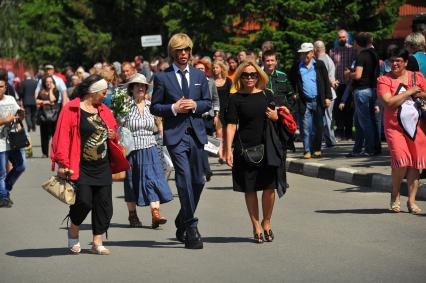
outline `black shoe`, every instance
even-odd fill
[[[176,231],[176,239],[180,242],[185,243],[186,232],[184,228],[178,228]]]
[[[208,183],[211,179],[211,178],[213,175],[212,171],[208,171],[206,174],[206,180]]]
[[[361,153],[357,153],[351,152],[347,154],[346,153],[345,157],[348,158],[360,157],[361,155]]]
[[[5,198],[1,199],[0,200],[0,207],[9,208],[11,208],[13,204],[10,200],[11,199]]]
[[[197,228],[188,228],[186,229],[185,248],[188,249],[203,249],[203,244],[200,233],[199,232]]]

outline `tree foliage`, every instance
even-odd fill
[[[402,0],[373,0],[369,1],[357,0],[318,0],[314,1],[296,0],[232,0],[200,1],[178,0],[169,1],[163,0],[23,0],[15,1],[3,0],[0,5],[0,14],[5,25],[0,25],[0,56],[20,56],[30,62],[39,63],[54,62],[63,65],[69,64],[76,65],[81,64],[90,65],[99,60],[131,60],[134,55],[142,54],[148,57],[156,55],[166,55],[167,40],[173,33],[186,32],[193,38],[195,52],[210,55],[212,51],[219,48],[234,53],[244,48],[258,50],[264,40],[272,40],[281,58],[281,66],[288,67],[293,62],[298,48],[302,42],[313,41],[320,38],[330,46],[333,42],[337,26],[344,27],[351,31],[372,31],[377,39],[386,38],[392,31]],[[140,35],[162,34],[163,46],[156,48],[141,48]]]

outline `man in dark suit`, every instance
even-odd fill
[[[173,35],[168,44],[169,57],[172,61],[172,65],[168,68],[154,76],[154,86],[151,105],[151,114],[163,117],[163,140],[170,154],[175,170],[175,177],[181,208],[176,218],[175,223],[177,228],[176,235],[177,239],[185,243],[185,248],[192,249],[203,249],[203,243],[197,227],[198,220],[194,215],[205,181],[205,176],[203,166],[203,149],[207,139],[202,114],[210,110],[211,106],[211,97],[206,76],[201,72],[188,64],[191,54],[193,44],[188,35],[182,33]]]
[[[28,132],[36,130],[36,115],[37,107],[36,109],[35,91],[37,87],[37,81],[31,77],[31,75],[27,72],[25,72],[25,80],[21,84],[18,90],[18,94],[26,113],[25,118],[28,129]]]

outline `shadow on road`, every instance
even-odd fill
[[[343,209],[341,210],[319,210],[315,211],[316,213],[333,214],[347,214],[345,213],[354,214],[382,214],[395,213],[387,209]]]
[[[350,193],[356,192],[357,193],[369,193],[376,192],[387,193],[389,192],[384,192],[381,190],[376,189],[367,187],[362,187],[357,186],[353,187],[349,187],[341,189],[338,189],[334,190],[335,192]]]
[[[129,241],[105,241],[104,244],[106,246],[110,246],[131,247],[136,247],[157,248],[180,248],[180,246],[175,246],[181,244],[178,242],[173,241],[171,242],[161,242],[153,241],[147,240],[149,241],[137,240],[133,240]]]
[[[16,257],[41,257],[41,258],[45,257],[58,256],[71,255],[69,251],[64,247],[60,247],[62,248],[51,248],[31,249],[26,249],[7,252],[6,255]]]
[[[134,229],[152,229],[152,227],[147,225],[144,225],[138,228],[132,228],[128,225],[130,224],[112,223],[110,224],[110,228],[117,228]],[[92,228],[91,224],[81,224],[80,226],[80,230],[92,230]],[[67,230],[67,227],[61,227],[58,229]]]
[[[232,187],[206,187],[206,189],[213,190],[231,190],[234,188]]]

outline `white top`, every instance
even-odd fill
[[[138,107],[133,101],[130,112],[126,115],[124,125],[127,128],[131,131],[134,139],[135,150],[137,150],[151,147],[156,145],[156,142],[154,134],[155,126],[155,118],[150,112],[150,102],[145,99],[145,105],[143,114],[141,114]]]
[[[13,97],[5,94],[2,100],[0,100],[0,119],[4,119],[10,114],[15,115],[17,111],[18,109],[19,111],[19,106],[16,101]],[[4,152],[10,150],[10,147],[7,138],[10,129],[10,125],[1,125],[0,128],[0,152]]]
[[[178,81],[179,85],[181,88],[182,90],[182,81],[181,74],[179,72],[180,69],[179,68],[176,64],[173,63],[172,66],[174,70],[176,77]],[[187,71],[183,74],[185,74],[185,78],[187,79],[188,85],[188,89],[190,85],[189,65],[187,65],[183,71]]]

